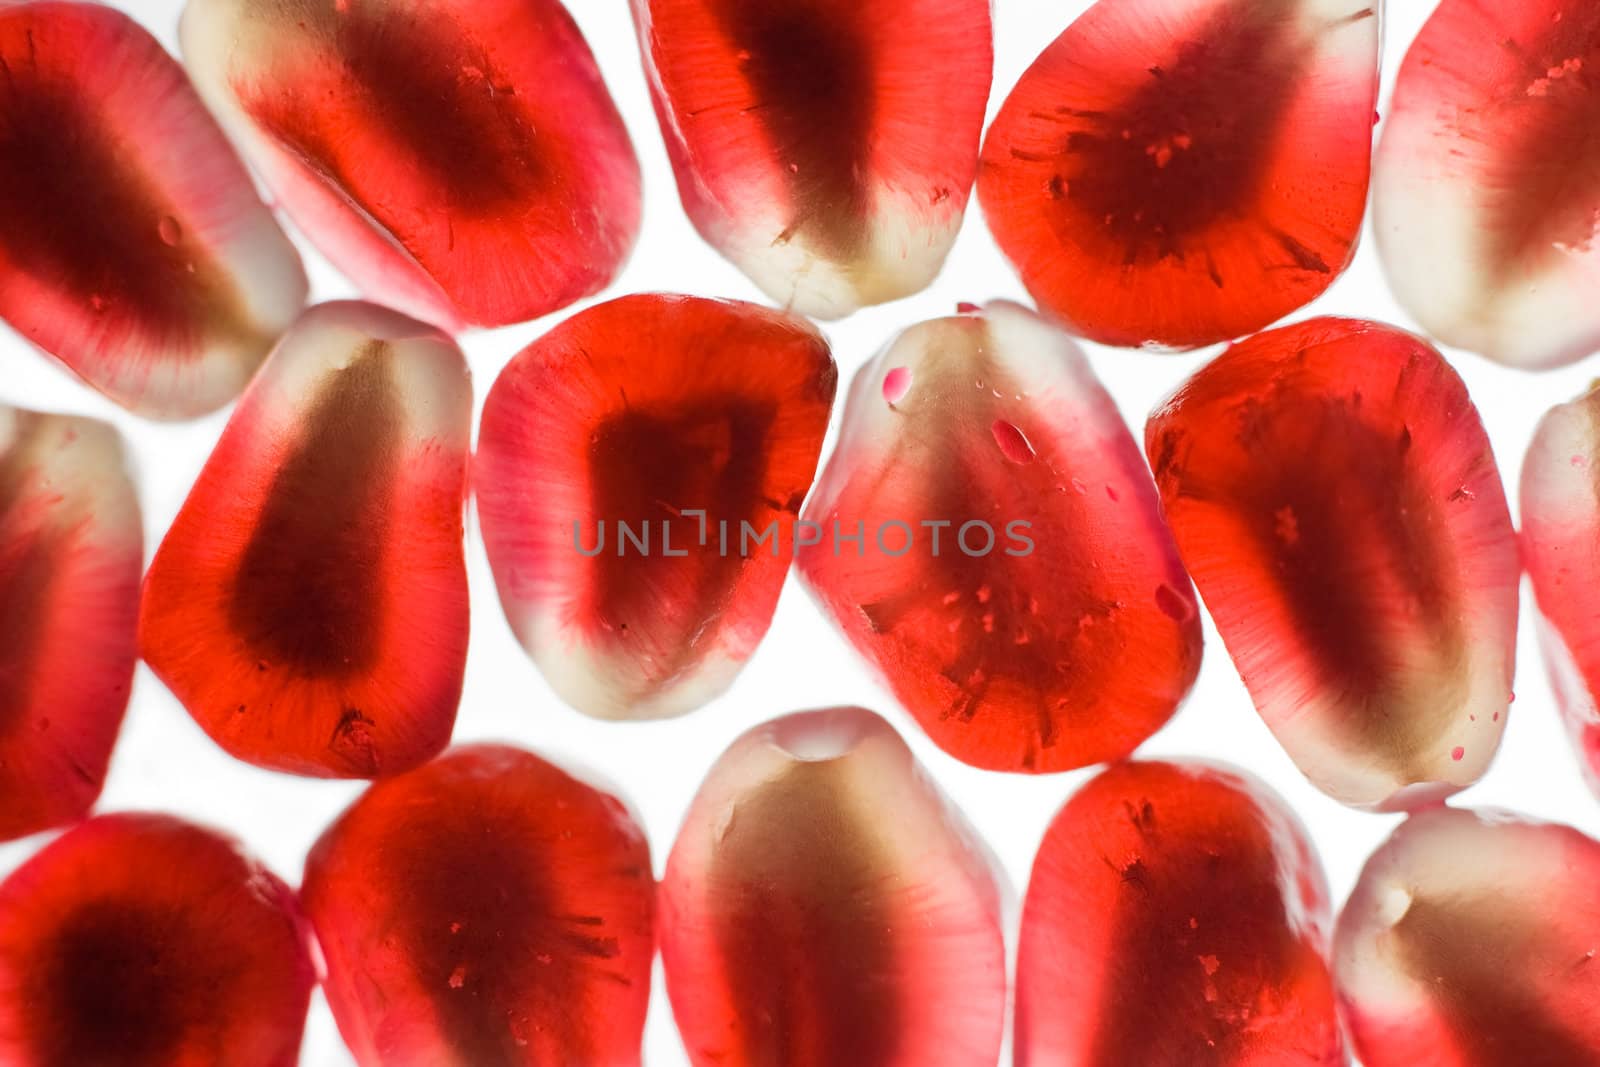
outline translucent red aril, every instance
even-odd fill
[[[533,755],[503,745],[476,745],[455,750],[423,768],[374,785],[321,837],[308,858],[303,895],[327,960],[325,988],[341,1032],[361,1067],[470,1067],[571,1064],[598,1067],[637,1067],[651,978],[655,890],[648,844],[622,804]]]
[[[1069,338],[1018,306],[1003,303],[911,328],[863,369],[852,384],[839,443],[805,515],[814,526],[800,556],[801,571],[825,609],[937,743],[960,760],[992,770],[1059,772],[1127,755],[1170,718],[1196,676],[1202,652],[1198,612],[1138,447],[1080,351]]]
[[[1593,890],[1600,878],[1600,844],[1568,827],[1528,821],[1504,812],[1471,812],[1440,807],[1411,817],[1370,860],[1338,923],[1334,959],[1344,1018],[1357,1052],[1366,1067],[1573,1067],[1600,1062],[1600,973],[1594,959],[1600,948],[1600,900]]]
[[[1543,418],[1526,455],[1521,481],[1522,550],[1542,618],[1541,637],[1558,700],[1589,784],[1600,795],[1600,627],[1600,607],[1593,594],[1600,585],[1600,386],[1573,402],[1556,407]]]
[[[700,233],[776,301],[803,313],[830,319],[919,291],[936,276],[959,230],[973,183],[994,59],[989,0],[786,0],[780,4],[739,0],[631,0],[648,79],[685,210]]]
[[[1600,313],[1592,296],[1600,269],[1600,80],[1600,8],[1586,0],[1442,0],[1413,44],[1400,69],[1376,163],[1374,213],[1378,246],[1393,289],[1401,304],[1441,341],[1517,367],[1540,368],[1576,360],[1600,347]]]
[[[1480,419],[1459,377],[1433,348],[1410,334],[1366,321],[1318,319],[1242,341],[1199,372],[1149,420],[1146,443],[1165,509],[1185,561],[1264,720],[1312,783],[1348,805],[1387,811],[1423,805],[1470,785],[1482,775],[1499,745],[1513,681],[1520,562],[1499,473]]]
[[[796,517],[813,478],[836,386],[836,371],[825,340],[803,319],[747,304],[656,294],[624,297],[576,315],[518,355],[496,381],[484,409],[474,480],[489,558],[511,627],[554,687],[573,707],[602,718],[654,718],[690,711],[725,689],[767,631],[792,554]]]
[[[136,658],[136,624],[142,556],[140,512],[119,439],[112,427],[90,419],[36,413],[0,404],[0,841],[81,819],[98,797],[127,704]]]
[[[620,268],[636,237],[640,219],[640,174],[628,136],[583,36],[559,0],[320,0],[189,0],[182,22],[183,51],[199,88],[313,242],[370,296],[442,325],[503,325],[544,315],[603,288]]]
[[[1367,198],[1379,44],[1375,0],[1100,0],[1042,53],[1000,110],[985,141],[977,191],[990,229],[1041,307],[1092,340],[1118,345],[1203,346],[1254,332],[1320,295],[1352,258]]]
[[[250,178],[180,68],[153,37],[122,13],[97,4],[39,1],[0,5],[0,316],[92,386],[136,413],[163,418],[191,417],[218,407],[238,394],[274,341],[300,311],[308,286],[295,251],[257,196]]]
[[[307,934],[291,890],[229,839],[211,831],[160,815],[120,814],[94,818],[51,844],[0,884],[0,1062],[10,1067],[213,1067],[295,1067],[314,978]]]
[[[867,1067],[992,1067],[998,1058],[1006,998],[1006,967],[996,884],[985,852],[891,728],[876,716],[859,708],[840,708],[782,718],[746,733],[719,759],[693,802],[668,861],[661,889],[662,946],[668,992],[693,1067],[770,1067],[779,1064]]]
[[[463,525],[472,402],[469,374],[461,353],[449,336],[372,304],[334,303],[312,308],[286,336],[244,396],[155,557],[145,581],[139,634],[144,658],[213,739],[238,758],[265,767],[313,776],[372,777],[407,770],[436,754],[449,740],[461,691],[468,634],[468,594],[463,553]]]
[[[1327,954],[1332,917],[1323,873],[1305,832],[1287,806],[1263,784],[1238,773],[1206,764],[1131,763],[1107,770],[1074,795],[1052,823],[1035,862],[1024,911],[1018,968],[1016,1067],[1167,1065],[1187,1067],[1343,1067],[1345,1063]]]

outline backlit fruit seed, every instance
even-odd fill
[[[153,37],[124,14],[99,4],[28,1],[0,6],[0,229],[0,317],[109,398],[138,414],[161,418],[189,418],[217,408],[235,397],[305,301],[307,283],[296,252],[258,197],[248,174],[180,68]]]
[[[767,631],[794,549],[799,509],[812,482],[836,387],[836,369],[823,336],[797,316],[738,302],[655,294],[624,297],[583,311],[525,349],[503,370],[486,401],[473,479],[489,557],[506,615],[516,635],[561,696],[584,713],[610,719],[658,718],[689,712],[726,689]]]
[[[1242,341],[1199,371],[1150,418],[1145,441],[1165,510],[1185,562],[1263,719],[1310,781],[1337,799],[1360,808],[1394,811],[1424,806],[1477,782],[1497,750],[1512,692],[1520,562],[1500,477],[1484,428],[1460,378],[1431,346],[1407,333],[1367,321],[1317,319]]]
[[[1264,785],[1240,773],[1203,763],[1126,763],[1107,770],[1078,791],[1055,818],[1038,853],[1026,899],[1018,963],[1016,1067],[1167,1065],[1190,1067],[1342,1067],[1346,1064],[1327,956],[1332,918],[1326,881],[1307,835],[1287,806]]]
[[[891,728],[879,717],[857,707],[786,716],[745,733],[715,764],[692,804],[672,850],[661,887],[662,955],[674,1013],[693,1067],[769,1067],[774,1064],[848,1064],[852,1067],[992,1067],[998,1058],[1006,1003],[1006,967],[997,884],[985,850]]]
[[[619,270],[636,238],[640,217],[640,174],[632,146],[587,45],[561,0],[372,0],[307,3],[302,0],[188,0],[180,27],[184,56],[202,94],[308,237],[370,297],[446,327],[503,325],[540,317],[604,288]]]
[[[985,216],[999,245],[1043,310],[1083,336],[1108,344],[1188,348],[1214,344],[1258,330],[1320,295],[1350,263],[1367,200],[1379,49],[1378,0],[1099,0],[1048,47],[1018,83],[987,133],[977,188]]]
[[[361,303],[330,303],[313,308],[291,329],[245,394],[158,551],[145,578],[139,639],[144,658],[212,738],[236,757],[260,766],[311,776],[371,778],[410,769],[438,753],[449,741],[461,692],[468,636],[468,600],[463,541],[472,399],[470,377],[462,353],[447,335],[391,311]]]
[[[993,53],[990,0],[786,0],[782,3],[751,3],[744,0],[631,0],[648,78],[685,210],[702,236],[784,307],[828,319],[920,291],[937,275],[962,223],[975,175],[979,142],[991,80]]]
[[[91,819],[54,841],[0,884],[0,1062],[12,1067],[56,1067],[115,1064],[119,1067],[185,1067],[225,1063],[232,1067],[295,1067],[315,977],[309,936],[292,890],[223,835],[167,816],[118,813]]]
[[[983,768],[1041,773],[1067,770],[1127,755],[1170,718],[1196,678],[1202,652],[1198,612],[1137,445],[1080,351],[1067,336],[1017,305],[1001,303],[911,328],[859,372],[848,398],[838,445],[805,512],[816,539],[800,549],[800,571],[820,603],[937,744],[959,759]]]
[[[620,802],[529,753],[498,745],[471,745],[453,751],[417,770],[374,785],[323,834],[308,858],[302,895],[327,960],[326,992],[341,1032],[361,1067],[542,1067],[555,1064],[638,1067],[641,1034],[650,993],[655,888],[647,840]]]

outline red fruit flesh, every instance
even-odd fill
[[[139,633],[143,656],[212,738],[238,758],[261,766],[314,776],[371,777],[407,770],[433,756],[448,742],[460,696],[468,635],[468,595],[463,554],[463,520],[471,415],[471,381],[461,352],[447,335],[371,304],[335,303],[312,308],[285,338],[245,395],[158,551],[146,578]]]
[[[1398,75],[1373,179],[1375,231],[1388,277],[1401,304],[1442,341],[1517,367],[1536,369],[1577,360],[1600,348],[1600,320],[1592,294],[1600,280],[1600,132],[1600,8],[1586,0],[1442,0],[1408,52]]]
[[[1005,960],[997,890],[987,855],[893,730],[877,716],[857,708],[842,708],[778,719],[744,735],[719,760],[696,796],[670,856],[661,888],[663,960],[674,1012],[693,1067],[992,1067],[998,1057],[1005,1004]]]
[[[485,405],[474,478],[487,548],[507,617],[518,637],[562,697],[587,714],[610,718],[651,718],[688,712],[726,688],[767,630],[791,556],[794,521],[812,481],[836,386],[836,371],[824,339],[797,317],[741,303],[645,294],[612,301],[579,314],[517,355],[497,380]]]
[[[990,228],[1040,306],[1082,335],[1108,344],[1192,347],[1221,342],[1259,329],[1317,297],[1351,261],[1365,207],[1377,89],[1378,21],[1373,0],[1100,0],[1043,52],[998,113],[985,142],[977,190]]]
[[[1304,773],[1322,790],[1352,806],[1391,810],[1427,804],[1476,782],[1496,752],[1511,694],[1520,564],[1500,477],[1481,421],[1459,377],[1431,346],[1401,331],[1366,322],[1320,319],[1260,335],[1237,345],[1200,371],[1149,420],[1146,448],[1182,555],[1263,718]]]
[[[1365,1067],[1575,1067],[1600,1062],[1600,970],[1593,963],[1600,932],[1600,903],[1593,889],[1600,877],[1600,844],[1569,827],[1534,822],[1503,812],[1476,812],[1437,808],[1408,819],[1370,860],[1337,925],[1334,958],[1344,1020]]]
[[[1526,455],[1521,482],[1522,549],[1543,622],[1541,637],[1561,709],[1590,787],[1600,794],[1600,615],[1592,590],[1600,586],[1600,419],[1600,392],[1593,388],[1584,397],[1551,410],[1542,420]]]
[[[0,316],[95,388],[136,413],[163,418],[192,417],[233,399],[304,301],[307,284],[296,253],[254,191],[250,178],[177,64],[146,31],[119,12],[90,2],[12,2],[0,10]]]
[[[701,234],[776,300],[800,312],[830,318],[921,290],[937,274],[962,222],[976,169],[978,146],[992,74],[992,33],[989,0],[793,0],[780,4],[719,0],[632,0],[645,66],[685,209]]]
[[[138,505],[118,436],[110,426],[92,420],[31,412],[0,405],[0,841],[81,819],[98,797],[128,700],[137,652],[135,634],[142,556],[142,532]]]
[[[1197,606],[1158,508],[1146,465],[1114,405],[1071,340],[1018,306],[997,303],[987,310],[915,326],[863,369],[852,386],[838,445],[805,516],[820,527],[820,540],[801,550],[800,571],[824,607],[940,747],[966,762],[989,769],[1038,772],[1067,770],[1127,755],[1169,719],[1195,679],[1202,653]]]
[[[12,1067],[294,1067],[315,978],[308,937],[291,890],[226,837],[166,816],[120,814],[94,818],[48,846],[0,885],[0,1062]]]
[[[308,4],[292,0],[190,0],[182,22],[183,49],[199,87],[313,241],[371,297],[443,324],[501,325],[539,317],[603,288],[620,268],[638,234],[641,175],[628,136],[581,33],[559,0],[369,0]]]
[[[654,887],[648,843],[621,803],[533,755],[501,745],[459,748],[423,768],[373,786],[323,835],[308,857],[303,894],[328,963],[325,988],[341,1032],[362,1067],[502,1067],[579,1064],[589,1067],[637,1067],[654,951]]]
[[[1332,917],[1322,870],[1302,827],[1278,797],[1254,779],[1204,764],[1133,763],[1108,769],[1077,793],[1053,821],[1037,857],[1025,904],[1018,966],[1016,1067],[1163,1065],[1190,1067],[1341,1067],[1346,1063],[1326,954]]]

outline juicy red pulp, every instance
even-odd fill
[[[902,992],[883,977],[895,973],[898,954],[895,913],[888,898],[861,894],[887,864],[851,835],[853,819],[817,798],[826,795],[826,779],[836,772],[824,764],[798,763],[742,803],[712,862],[706,881],[726,893],[724,908],[716,914],[714,934],[729,986],[740,991],[739,1014],[762,1023],[744,1036],[741,1063],[759,1064],[769,1055],[758,1035],[770,1028],[806,1050],[802,1063],[891,1064],[902,1027],[914,1022],[904,1017]],[[781,826],[786,840],[776,848],[770,835]]]
[[[728,46],[742,57],[741,69],[753,96],[766,104],[758,113],[773,150],[788,166],[793,213],[787,236],[802,230],[824,253],[848,257],[868,235],[864,224],[871,207],[866,178],[870,170],[875,103],[872,48],[852,19],[855,0],[789,0],[783,4],[739,3],[717,5],[716,14],[728,36]]]
[[[203,254],[186,241],[176,220],[179,214],[131,163],[118,133],[106,127],[105,118],[57,80],[62,76],[36,58],[35,30],[25,25],[10,27],[0,20],[0,227],[14,267],[62,286],[91,314],[127,316],[164,340],[178,353],[195,344],[197,323],[206,319],[211,299],[197,283],[197,272],[210,271]]]
[[[494,60],[481,45],[455,28],[449,19],[416,20],[378,5],[352,4],[319,32],[331,35],[336,52],[364,95],[364,113],[387,130],[412,166],[420,168],[448,202],[448,208],[477,216],[513,208],[528,197],[540,195],[560,175],[552,173],[515,88],[494,66]],[[338,150],[343,115],[320,106],[318,101],[276,91],[252,92],[249,85],[238,85],[245,106],[266,131],[337,188],[372,189],[377,177],[363,163]],[[369,201],[381,217],[383,200]]]
[[[390,518],[389,502],[401,459],[404,412],[386,364],[384,342],[372,340],[307,411],[305,425],[273,480],[239,563],[228,607],[228,620],[241,639],[275,663],[281,661],[312,676],[333,677],[371,669],[379,654],[382,569],[372,547],[386,543]]]
[[[776,406],[733,396],[692,398],[656,411],[627,410],[604,419],[594,432],[589,450],[593,508],[609,539],[595,561],[591,624],[630,626],[645,622],[659,611],[654,585],[640,581],[640,569],[692,568],[694,574],[682,584],[689,590],[690,614],[708,620],[720,614],[733,580],[742,567],[741,522],[757,526],[764,513],[782,510],[791,521],[799,503],[770,501],[763,496]],[[635,531],[648,530],[651,558],[642,560],[618,542],[622,524]],[[729,532],[728,551],[720,550],[723,522]],[[683,515],[683,510],[702,510],[705,516]],[[751,547],[751,554],[771,551],[771,547]],[[687,551],[689,560],[676,560],[676,554]]]

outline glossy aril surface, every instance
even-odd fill
[[[1600,942],[1600,903],[1593,890],[1600,873],[1600,844],[1569,827],[1535,822],[1504,812],[1437,808],[1411,817],[1369,861],[1337,927],[1334,959],[1344,1018],[1360,1060],[1368,1067],[1569,1067],[1600,1062],[1600,971],[1592,965]]]
[[[1190,1067],[1344,1067],[1344,1055],[1327,955],[1332,918],[1324,875],[1306,833],[1285,803],[1255,779],[1205,763],[1126,763],[1107,770],[1078,791],[1055,818],[1038,853],[1026,899],[1018,963],[1016,1067],[1167,1065]]]
[[[423,768],[374,785],[321,837],[308,858],[303,895],[327,961],[326,991],[344,1039],[362,1067],[637,1067],[650,986],[655,888],[647,842],[621,802],[528,753],[501,745],[475,745],[454,750]]]
[[[1496,753],[1512,694],[1520,562],[1499,473],[1484,428],[1461,380],[1433,348],[1410,334],[1366,321],[1319,319],[1266,333],[1234,346],[1184,384],[1147,424],[1146,445],[1165,509],[1185,561],[1264,720],[1310,781],[1337,799],[1361,808],[1396,810],[1427,804],[1476,782]]]
[[[189,0],[182,21],[183,52],[200,90],[309,238],[370,297],[445,326],[507,324],[540,317],[606,286],[633,246],[640,220],[640,175],[631,144],[585,40],[559,0]]]
[[[0,317],[92,386],[135,413],[160,418],[187,418],[212,410],[236,396],[305,300],[307,284],[297,254],[255,192],[249,176],[177,63],[148,32],[118,11],[94,3],[31,0],[0,5]]]
[[[0,404],[0,841],[80,819],[98,797],[128,701],[137,656],[136,625],[143,558],[140,513],[120,438],[111,426],[90,419],[33,412]]]
[[[1006,966],[996,883],[982,846],[887,723],[860,708],[838,708],[780,718],[744,734],[715,764],[692,804],[669,858],[661,889],[662,952],[674,1014],[693,1067],[992,1067],[998,1058],[1006,999]]]
[[[1442,0],[1410,48],[1400,69],[1378,154],[1374,182],[1375,234],[1386,271],[1399,302],[1441,341],[1516,367],[1535,369],[1571,362],[1600,348],[1600,318],[1592,295],[1600,277],[1600,250],[1595,243],[1600,206],[1600,9],[1585,0]]]
[[[462,550],[472,400],[469,372],[456,343],[435,329],[373,305],[333,302],[310,309],[283,340],[242,399],[163,542],[146,576],[140,623],[142,655],[210,736],[234,756],[260,766],[312,776],[371,778],[408,769],[435,755],[448,742],[460,697],[468,636],[468,591]]]
[[[937,275],[959,229],[973,184],[994,59],[989,0],[787,0],[777,3],[736,0],[631,0],[650,86],[685,210],[700,233],[782,306],[827,319],[920,291]]]
[[[977,190],[991,231],[1040,307],[1085,337],[1115,345],[1204,346],[1256,331],[1320,295],[1351,261],[1365,208],[1378,80],[1379,0],[1100,0],[1041,53],[1000,110],[986,137]]]
[[[1593,388],[1582,397],[1553,409],[1542,420],[1526,455],[1521,480],[1522,551],[1540,612],[1541,637],[1556,696],[1588,783],[1600,795],[1600,710],[1595,702],[1600,690],[1600,612],[1592,592],[1600,586],[1600,440],[1600,392]]]
[[[941,748],[968,763],[992,770],[1059,772],[1126,755],[1169,719],[1195,679],[1201,656],[1201,634],[1194,594],[1159,510],[1147,467],[1114,404],[1071,339],[1020,307],[1002,303],[911,328],[859,372],[851,388],[838,445],[807,508],[816,543],[801,549],[800,570],[824,608]]]
[[[615,719],[659,718],[691,710],[725,690],[767,631],[793,551],[796,519],[813,479],[836,385],[836,370],[824,338],[801,318],[744,303],[649,293],[626,297],[585,310],[528,347],[506,366],[486,400],[474,473],[479,514],[502,605],[516,635],[561,697],[586,714]]]
[[[164,815],[120,814],[93,818],[55,841],[0,884],[0,1061],[11,1067],[215,1067],[295,1067],[315,975],[308,936],[292,891],[227,837]]]

